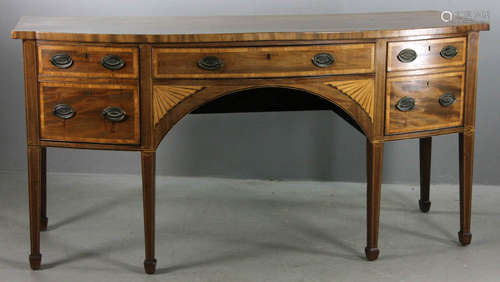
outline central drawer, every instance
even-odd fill
[[[41,125],[40,134],[42,140],[97,143],[120,144],[139,144],[140,130],[139,104],[138,89],[136,85],[100,84],[52,83],[40,83],[40,121]]]
[[[374,44],[369,43],[361,44],[347,44],[303,46],[264,47],[190,48],[169,48],[165,47],[153,49],[153,65],[155,78],[234,78],[273,77],[310,76],[341,74],[361,74],[374,72]]]

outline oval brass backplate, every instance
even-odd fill
[[[198,61],[198,67],[205,70],[216,70],[220,69],[223,65],[223,63],[218,57],[214,56],[206,56]]]
[[[452,105],[456,101],[456,97],[452,94],[451,93],[448,93],[444,94],[439,97],[439,101],[440,105],[444,107],[448,107]]]
[[[125,62],[120,56],[116,55],[107,55],[103,57],[101,61],[102,66],[110,70],[118,70],[122,69],[125,65]]]
[[[440,55],[444,58],[447,59],[451,59],[457,55],[458,53],[458,51],[456,47],[449,45],[445,47],[440,51]]]
[[[417,53],[412,49],[405,49],[403,50],[402,50],[398,53],[397,58],[400,62],[407,63],[409,63],[413,61],[417,58]]]
[[[50,62],[55,66],[58,68],[62,69],[66,69],[72,66],[73,64],[73,62],[72,57],[66,54],[56,54],[50,58]]]
[[[76,113],[70,105],[66,104],[58,104],[54,107],[53,111],[54,115],[62,119],[69,119],[75,116]]]
[[[317,66],[318,67],[324,68],[329,66],[333,64],[335,61],[334,57],[329,53],[318,53],[320,54],[316,54],[312,59],[313,64]]]
[[[413,98],[409,97],[404,97],[400,99],[396,105],[396,108],[399,110],[404,112],[412,110],[415,106],[415,101]]]

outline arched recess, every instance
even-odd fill
[[[292,79],[269,79],[225,80],[221,81],[213,80],[174,80],[153,85],[153,105],[154,143],[156,148],[167,132],[182,118],[205,104],[227,95],[255,88],[284,88],[298,90],[305,93],[317,96],[328,101],[344,112],[362,131],[368,138],[372,137],[374,105],[374,77],[366,76],[354,77]]]

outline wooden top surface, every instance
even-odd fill
[[[469,31],[489,30],[488,23],[454,17],[452,21],[446,22],[442,20],[440,11],[416,11],[408,12],[349,14],[249,16],[166,17],[22,17],[12,32],[12,38],[17,39],[61,40],[91,42],[148,42],[152,43],[171,42],[208,42],[231,41],[280,40],[322,40],[376,38],[453,33],[460,33]]]

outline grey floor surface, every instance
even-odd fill
[[[486,186],[474,186],[472,225],[473,242],[468,248],[457,245],[458,219],[458,187],[454,185],[434,185],[431,194],[432,205],[430,214],[423,214],[417,209],[418,187],[405,185],[383,185],[380,230],[381,257],[375,262],[364,261],[365,229],[365,185],[359,183],[235,180],[227,179],[157,177],[157,274],[150,276],[143,273],[143,229],[140,178],[134,175],[49,174],[48,200],[49,230],[41,234],[41,243],[43,271],[30,271],[26,260],[29,247],[26,177],[25,173],[0,173],[0,281],[61,281],[65,282],[90,281],[500,281],[500,187]]]

